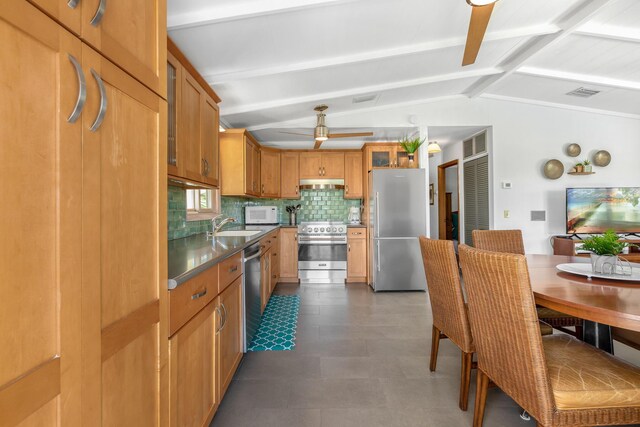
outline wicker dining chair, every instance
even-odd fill
[[[478,360],[477,388],[474,412],[473,427],[482,427],[489,379],[499,387],[536,420],[539,426],[589,426],[633,424],[640,422],[640,369],[609,354],[586,344],[569,335],[561,334],[541,337],[538,331],[534,297],[531,287],[526,259],[523,255],[491,252],[461,245],[459,249],[460,261],[468,300],[469,318]],[[510,319],[512,327],[505,329],[494,319]]]
[[[472,230],[473,247],[489,251],[525,255],[523,240],[521,230]],[[583,320],[579,318],[544,307],[538,306],[537,309],[539,319],[544,322],[561,331],[575,336],[581,340],[583,336]],[[566,329],[572,326],[575,330]]]
[[[461,285],[457,258],[454,249],[454,243],[449,240],[433,240],[422,236],[419,238],[433,317],[430,363],[430,371],[436,371],[437,360],[440,340],[448,338],[461,350],[462,354],[459,406],[461,410],[466,411],[468,406],[468,399],[474,350],[472,337],[468,319],[467,310]],[[549,325],[540,324],[540,332],[545,335],[553,332]]]

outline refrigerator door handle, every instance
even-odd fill
[[[381,270],[381,259],[380,246],[380,242],[379,240],[376,242],[377,246],[377,252],[378,256],[377,257],[377,271],[380,272]]]
[[[375,225],[374,223],[376,237],[379,237],[380,224],[379,211],[379,192],[376,192],[375,195]]]

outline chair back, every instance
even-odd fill
[[[518,254],[524,255],[525,253],[523,240],[521,230],[473,230],[472,233],[473,247],[480,249],[495,252]]]
[[[533,293],[531,288],[526,258],[522,255],[491,252],[460,245],[459,251],[464,283],[467,294],[469,310],[469,318],[478,360],[478,367],[506,393],[543,425],[551,425],[551,419],[554,403],[538,322]]]
[[[472,336],[462,290],[458,265],[454,249],[453,241],[447,240],[433,240],[421,235],[419,238],[433,317],[433,324],[462,350],[467,353],[473,352]]]

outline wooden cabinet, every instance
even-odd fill
[[[217,370],[219,366],[219,341],[222,317],[216,300],[212,301],[201,311],[181,328],[169,341],[171,358],[170,363],[171,378],[170,385],[170,425],[174,427],[191,426],[207,426],[211,421],[221,399],[219,390],[220,378]],[[139,425],[141,420],[137,422],[129,425]]]
[[[299,167],[299,153],[285,151],[281,153],[281,198],[298,199],[300,198],[299,187],[300,174]]]
[[[280,262],[279,273],[279,279],[283,282],[298,282],[298,255],[297,228],[280,228],[279,258]]]
[[[344,170],[345,180],[344,199],[361,199],[364,197],[363,182],[363,170],[362,166],[363,160],[363,156],[362,152],[347,152],[344,156],[345,161]]]
[[[270,296],[271,290],[271,276],[270,272],[271,270],[270,266],[271,258],[271,249],[266,249],[268,250],[263,249],[263,253],[260,259],[261,273],[261,281],[260,285],[261,289],[261,312],[264,312]]]
[[[183,178],[193,183],[200,183],[219,188],[219,109],[215,95],[209,87],[204,87],[199,76],[175,45],[169,43],[170,51],[167,57],[167,92],[168,96],[167,147],[167,173],[175,178]]]
[[[280,198],[280,180],[281,158],[280,152],[276,150],[262,148],[260,151],[260,163],[261,185],[261,197],[270,198]]]
[[[228,129],[220,134],[221,196],[252,196],[259,197],[261,188],[260,167],[260,146],[250,133],[243,129]]]
[[[379,168],[393,168],[398,167],[405,168],[412,167],[416,168],[419,167],[417,153],[416,155],[413,164],[409,163],[408,154],[403,150],[399,144],[390,144],[370,143],[372,144],[367,144],[363,147],[365,159],[366,168],[365,172]]]
[[[243,332],[242,281],[242,277],[238,277],[220,294],[217,300],[217,304],[222,316],[222,322],[217,337],[218,342],[217,346],[218,356],[218,371],[219,385],[218,394],[221,399],[224,395],[243,356],[243,347],[242,338]]]
[[[367,278],[367,231],[365,227],[359,227],[355,228],[348,228],[347,239],[348,239],[347,256],[347,282],[366,282]]]
[[[344,152],[300,152],[300,179],[316,179],[320,178],[333,179],[343,179],[345,171],[344,167],[345,161]]]
[[[99,0],[87,0],[77,1],[74,7],[69,6],[67,1],[55,0],[30,0],[72,31],[88,44],[102,53],[102,55],[114,62],[160,96],[166,99],[166,2],[159,0],[136,2],[126,2]]]

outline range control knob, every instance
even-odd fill
[[[303,232],[306,232],[306,227],[304,227],[300,230]]]
[[[314,228],[314,232],[318,232],[318,228],[316,228],[318,227]]]
[[[335,228],[334,226],[332,229],[333,232],[336,232],[337,230],[336,226]]]
[[[320,232],[324,232],[325,230],[324,226],[323,228],[320,228]]]
[[[344,231],[344,228],[342,227],[340,227],[338,231],[341,233],[345,232]]]

